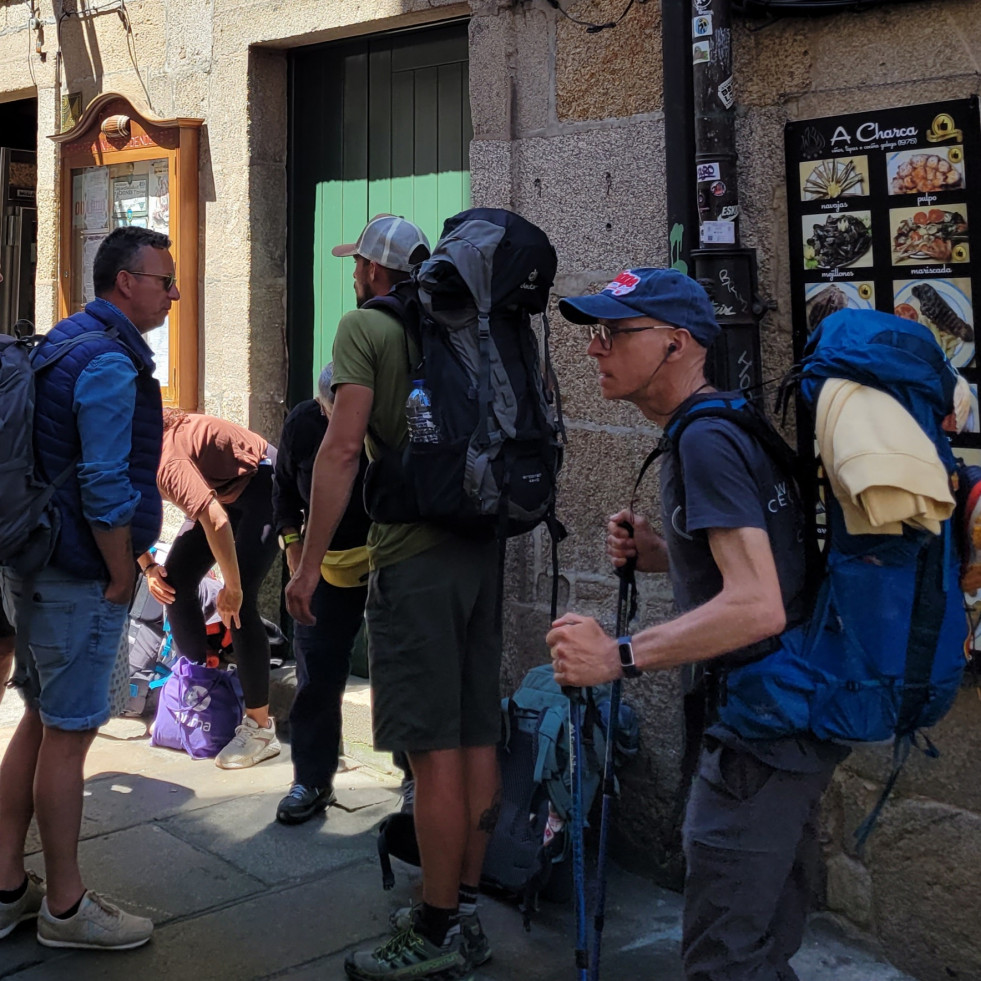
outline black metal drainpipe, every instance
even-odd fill
[[[662,0],[662,40],[664,51],[664,90],[669,242],[672,265],[694,276],[710,293],[722,331],[710,359],[710,374],[717,387],[729,390],[753,389],[761,383],[760,322],[765,306],[758,296],[756,252],[739,246],[739,206],[734,125],[735,121],[730,0]]]
[[[665,139],[665,173],[670,265],[687,275],[693,274],[691,252],[698,243],[698,216],[695,193],[695,136],[693,88],[691,80],[692,64],[691,36],[692,24],[686,0],[661,0],[662,30],[663,92]]]

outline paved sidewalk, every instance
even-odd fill
[[[116,719],[100,733],[89,756],[80,859],[88,884],[128,909],[152,917],[157,927],[151,944],[132,952],[98,953],[49,950],[36,943],[33,924],[24,924],[0,944],[0,978],[30,981],[149,978],[212,981],[287,978],[299,981],[342,978],[345,953],[384,938],[390,909],[415,899],[419,873],[395,861],[396,887],[383,892],[375,851],[375,827],[398,803],[398,779],[365,743],[367,695],[363,685],[352,685],[346,708],[346,768],[336,779],[338,802],[324,817],[290,829],[274,822],[275,805],[291,784],[288,745],[280,757],[245,771],[221,771],[210,761],[192,761],[183,754],[150,747],[143,723]],[[603,952],[605,979],[683,981],[676,951],[680,930],[680,897],[615,867],[610,875]],[[481,917],[494,949],[494,958],[474,975],[475,981],[575,981],[572,947],[574,924],[571,907],[545,905],[526,934],[516,907],[482,897]],[[847,940],[828,919],[815,918],[796,966],[802,981],[911,981],[860,943]],[[0,708],[0,753],[5,747],[20,712],[17,696],[7,693]],[[44,872],[37,838],[32,835],[30,866]]]

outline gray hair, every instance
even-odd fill
[[[333,363],[329,362],[323,369],[318,380],[318,396],[320,400],[328,404],[333,404],[334,400],[334,393],[332,389],[333,367]]]

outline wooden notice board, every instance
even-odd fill
[[[100,242],[115,228],[132,224],[164,233],[171,239],[180,300],[174,303],[164,324],[144,336],[155,353],[156,371],[165,404],[195,411],[198,401],[198,182],[199,130],[203,121],[189,118],[157,119],[141,113],[122,95],[107,92],[89,104],[74,127],[50,138],[61,145],[61,226],[58,288],[60,316],[64,317],[78,311],[93,298],[92,263]]]

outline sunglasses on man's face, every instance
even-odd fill
[[[169,292],[176,284],[176,273],[170,275],[156,274],[148,272],[129,270],[124,270],[132,275],[159,279],[163,284],[165,292]]]
[[[672,329],[662,325],[653,325],[637,327],[611,327],[604,324],[599,323],[589,325],[590,339],[599,339],[602,348],[608,351],[612,349],[613,337],[618,334],[627,334],[659,329]]]

